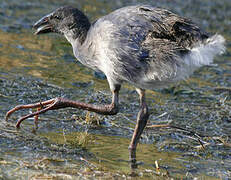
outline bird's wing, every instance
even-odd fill
[[[150,35],[149,39],[150,38],[167,40],[171,41],[175,43],[179,46],[183,48],[190,48],[195,45],[198,41],[202,41],[208,38],[208,35],[204,32],[195,24],[189,19],[181,17],[167,10],[153,7],[148,5],[140,5],[138,6],[131,6],[123,8],[117,10],[105,17],[105,19],[111,21],[112,24],[114,24],[114,35],[123,37],[127,36],[128,40],[132,41],[138,44],[141,43]]]
[[[131,6],[119,9],[100,19],[98,24],[99,24],[102,31],[101,34],[102,42],[106,42],[104,49],[107,49],[106,56],[113,61],[113,65],[121,68],[117,68],[116,73],[130,80],[136,78],[137,74],[141,75],[140,72],[147,73],[150,68],[154,68],[159,76],[167,72],[157,72],[162,70],[161,66],[170,66],[167,69],[174,71],[173,66],[177,66],[177,60],[179,56],[187,52],[196,42],[201,41],[207,37],[207,35],[201,31],[198,27],[189,20],[181,17],[167,10],[156,8],[146,5],[139,5],[137,6]],[[168,73],[174,73],[173,71]]]
[[[204,39],[208,38],[207,34],[204,32],[195,24],[189,19],[181,17],[169,11],[164,9],[156,8],[149,6],[143,6],[136,8],[139,12],[139,16],[142,16],[145,20],[143,21],[148,21],[154,27],[151,31],[152,37],[162,39],[167,39],[174,42],[177,42],[178,45],[183,47],[185,48],[189,48],[199,41],[203,41]]]

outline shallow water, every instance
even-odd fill
[[[139,107],[137,94],[132,86],[125,84],[120,94],[120,113],[115,116],[103,116],[78,110],[66,109],[47,113],[40,116],[39,127],[35,135],[33,131],[33,119],[29,119],[23,122],[20,131],[14,128],[16,119],[29,111],[22,111],[15,113],[8,122],[4,121],[5,113],[11,108],[17,105],[41,101],[60,96],[91,103],[110,103],[110,94],[108,85],[103,75],[97,74],[77,62],[73,56],[71,47],[64,38],[53,34],[40,36],[34,36],[30,26],[38,19],[56,8],[67,4],[76,6],[85,12],[92,21],[97,18],[125,5],[150,2],[137,0],[127,1],[122,0],[118,1],[83,1],[65,0],[58,1],[0,0],[0,117],[1,121],[0,128],[0,179],[79,179],[125,179],[131,177],[131,173],[127,149],[135,124],[135,119]],[[231,104],[231,42],[230,24],[231,14],[231,4],[229,0],[211,1],[188,0],[184,1],[176,0],[165,0],[152,3],[154,5],[167,8],[181,15],[189,17],[210,33],[218,32],[227,39],[227,52],[223,56],[217,57],[213,66],[204,67],[197,71],[189,80],[183,81],[168,88],[155,91],[148,91],[147,95],[151,113],[149,120],[149,125],[171,123],[176,126],[201,134],[200,140],[205,144],[203,149],[195,135],[172,128],[164,128],[146,129],[137,150],[137,159],[140,163],[135,173],[137,178],[146,179],[194,179],[231,179],[231,114],[230,110]],[[159,166],[157,170],[155,160]]]

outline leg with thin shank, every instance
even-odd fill
[[[111,115],[117,114],[118,110],[119,98],[119,91],[121,86],[116,84],[112,90],[112,100],[111,104],[105,105],[96,105],[84,103],[63,98],[56,98],[42,102],[37,103],[33,104],[23,105],[16,106],[16,107],[7,112],[5,119],[7,120],[11,115],[13,113],[16,111],[23,109],[37,108],[37,111],[35,112],[22,117],[17,121],[16,126],[17,128],[21,128],[20,127],[21,122],[28,118],[33,117],[38,118],[37,116],[46,112],[50,110],[54,110],[64,108],[70,107],[75,108],[82,109],[98,113],[98,114]],[[37,124],[37,119],[36,122]]]
[[[137,116],[137,121],[133,135],[129,146],[130,156],[131,166],[132,168],[136,168],[136,150],[137,144],[144,129],[147,123],[147,122],[149,115],[148,108],[145,101],[145,90],[141,89],[136,89],[139,95],[140,101],[140,110]]]

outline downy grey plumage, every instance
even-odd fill
[[[56,32],[62,33],[72,45],[75,57],[83,64],[95,70],[100,70],[106,75],[112,90],[115,84],[120,84],[125,81],[130,83],[139,88],[148,89],[154,89],[168,85],[168,84],[185,78],[192,74],[194,70],[204,65],[208,65],[213,62],[214,56],[225,51],[225,41],[222,36],[217,34],[212,36],[203,31],[189,19],[181,17],[167,10],[153,7],[148,5],[139,5],[135,6],[130,6],[119,9],[99,19],[90,25],[88,18],[77,9],[70,7],[63,7],[58,9],[49,16],[54,19],[54,23],[51,28]]]

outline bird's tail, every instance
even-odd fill
[[[215,34],[207,39],[206,41],[192,48],[187,56],[186,64],[187,64],[192,67],[195,67],[195,69],[204,65],[208,65],[212,63],[215,56],[218,55],[223,54],[225,51],[225,40],[223,36],[218,34]]]

